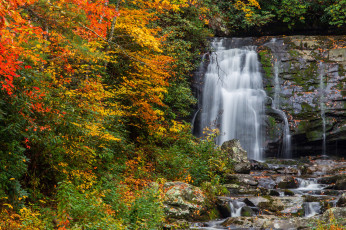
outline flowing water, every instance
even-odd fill
[[[319,64],[319,69],[320,87],[320,107],[321,111],[322,127],[323,132],[322,137],[323,141],[322,142],[322,155],[325,156],[326,156],[326,128],[325,109],[325,100],[324,96],[325,92],[324,85],[324,68],[325,70],[324,64],[325,63],[321,62]]]
[[[318,214],[320,214],[321,206],[320,202],[306,202],[303,204],[304,208],[305,217],[310,217],[314,216]]]
[[[276,54],[278,53],[276,46],[277,39],[273,38],[268,46],[272,49],[274,57],[274,68],[273,66],[274,74],[274,97],[272,105],[272,109],[278,113],[283,120],[284,121],[283,136],[283,143],[280,156],[287,159],[287,158],[291,158],[291,138],[288,120],[286,115],[280,108],[280,93],[281,91],[279,75],[280,59],[280,55]]]
[[[264,101],[266,95],[263,89],[259,63],[255,47],[251,46],[246,46],[239,48],[228,48],[224,39],[217,39],[212,42],[212,46],[215,51],[210,55],[210,62],[206,71],[202,103],[200,126],[201,127],[200,134],[205,127],[219,128],[220,135],[216,143],[220,145],[224,142],[233,139],[239,139],[243,147],[248,153],[249,158],[258,160],[262,158],[262,147],[264,139],[263,129]]]
[[[306,179],[296,178],[296,179],[298,182],[299,188],[298,186],[297,190],[304,191],[322,190],[322,189],[327,186],[318,183],[316,178],[310,178]]]
[[[234,200],[229,203],[229,204],[231,212],[231,217],[237,217],[241,216],[241,211],[244,206],[245,206],[247,205],[243,202]]]
[[[230,229],[240,229],[244,230],[263,229],[300,229],[294,226],[299,225],[300,221],[304,222],[308,218],[312,218],[325,212],[326,207],[335,207],[337,203],[344,191],[342,190],[333,189],[333,176],[329,174],[335,169],[345,170],[346,161],[341,162],[328,160],[317,160],[313,159],[308,163],[309,167],[316,167],[316,164],[330,166],[326,172],[321,166],[317,171],[301,176],[297,169],[302,162],[296,161],[297,165],[277,164],[268,164],[268,168],[264,170],[252,170],[249,175],[238,174],[250,180],[258,180],[258,185],[247,187],[245,180],[239,184],[240,188],[236,190],[231,189],[229,201],[222,197],[228,207],[228,218],[216,220],[208,222],[192,224],[190,229],[207,229],[211,230]],[[288,178],[294,178],[294,184],[280,185],[282,181]],[[270,209],[272,203],[275,207],[275,203],[283,207],[276,209]],[[271,226],[267,228],[257,227],[254,226]],[[326,178],[320,177],[316,175],[323,175]],[[289,220],[296,218],[291,223]],[[250,214],[247,210],[253,210]],[[313,219],[310,223],[316,223]],[[268,201],[268,206],[264,205]],[[223,218],[227,217],[223,214]]]

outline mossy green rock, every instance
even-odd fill
[[[163,204],[164,205],[166,216],[169,218],[177,220],[186,220],[190,221],[199,220],[204,220],[209,219],[207,212],[207,199],[205,194],[199,188],[183,182],[168,182],[164,184],[165,195]]]
[[[249,160],[248,161],[247,153],[241,146],[240,141],[236,139],[235,139],[224,142],[223,145],[222,143],[221,149],[228,154],[230,159],[235,162],[234,167],[234,171],[238,173],[250,173],[251,168],[251,164]]]
[[[273,42],[272,37],[258,38],[258,51],[263,70],[263,76],[264,88],[268,96],[272,98],[277,98],[276,108],[283,110],[287,116],[291,135],[293,156],[322,154],[324,130],[326,137],[326,147],[328,154],[334,154],[345,156],[346,142],[346,72],[346,36],[283,36],[275,38]],[[283,121],[277,118],[271,113],[267,113],[267,147],[267,156],[276,156],[283,140]],[[276,65],[279,66],[278,75],[279,87],[275,88],[274,71],[275,60],[277,60]],[[271,106],[269,103],[266,110],[270,111]]]

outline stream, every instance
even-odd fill
[[[339,206],[341,201],[340,197],[346,190],[345,174],[346,172],[346,161],[339,159],[303,158],[299,160],[291,160],[269,159],[264,162],[260,162],[252,161],[252,169],[250,174],[233,174],[230,178],[230,184],[225,184],[231,195],[218,198],[218,209],[223,217],[223,219],[200,223],[194,223],[189,229],[302,229],[307,229],[323,217],[323,213],[329,208]]]

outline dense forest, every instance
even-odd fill
[[[222,193],[221,183],[225,172],[232,172],[234,166],[213,142],[218,130],[207,130],[201,139],[192,136],[190,122],[197,99],[193,96],[190,85],[202,54],[208,51],[208,38],[215,36],[233,36],[306,33],[342,34],[345,30],[346,20],[346,0],[216,0],[24,0],[0,0],[0,229],[160,229],[165,219],[162,204],[162,184],[167,181],[183,181],[202,187],[212,195]]]

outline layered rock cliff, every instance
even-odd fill
[[[317,155],[321,154],[346,156],[346,78],[345,74],[346,64],[346,36],[294,36],[284,37],[268,37],[255,39],[254,43],[258,45],[258,51],[262,65],[263,71],[264,87],[267,93],[285,113],[288,118],[292,144],[291,150],[294,157],[304,155]],[[267,137],[266,150],[267,156],[278,156],[282,144],[283,121],[271,111],[271,99],[267,103]]]

